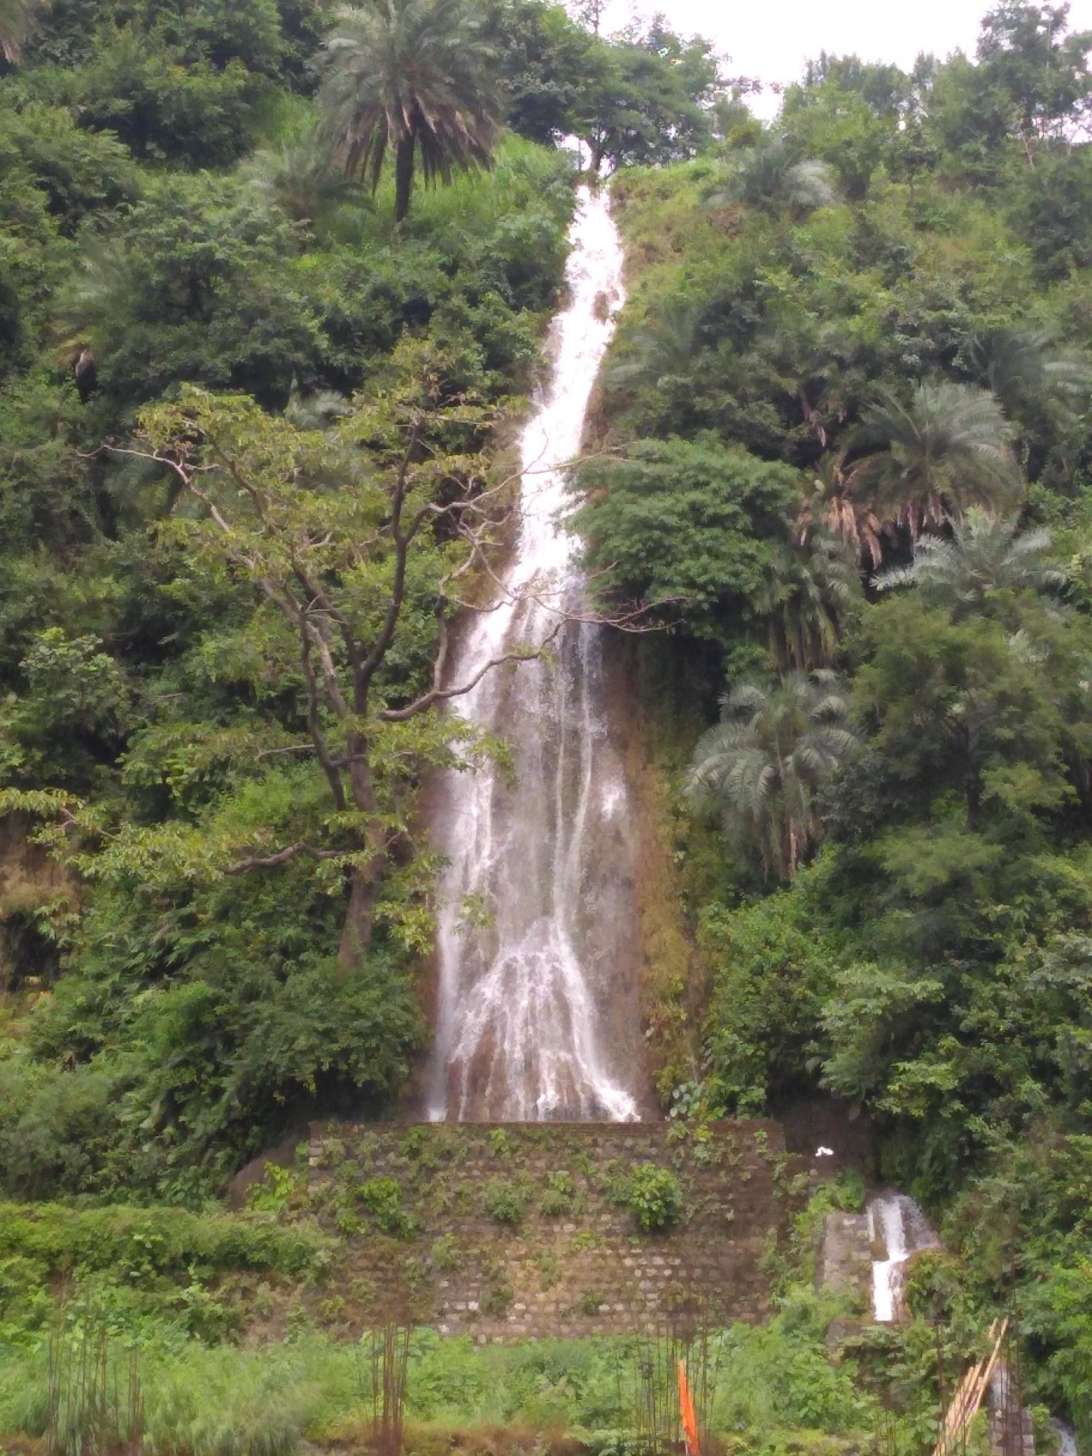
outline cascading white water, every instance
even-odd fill
[[[872,1261],[874,1318],[878,1322],[892,1322],[899,1313],[907,1263],[913,1254],[923,1249],[939,1247],[939,1242],[916,1202],[906,1195],[897,1193],[882,1193],[871,1199],[868,1206],[869,1232],[874,1245],[883,1245],[886,1257]]]
[[[920,1250],[940,1247],[940,1242],[917,1203],[909,1196],[895,1192],[884,1192],[871,1198],[867,1207],[870,1237],[874,1247],[883,1246],[885,1258],[873,1260],[873,1311],[876,1322],[892,1322],[902,1314],[906,1268],[910,1258]],[[994,1420],[1006,1431],[1013,1422],[1018,1422],[1021,1450],[1025,1433],[1030,1438],[1030,1414],[1020,1407],[1018,1393],[1013,1393],[1011,1372],[1003,1360],[996,1363],[991,1373],[988,1401]],[[1058,1445],[1057,1456],[1079,1456],[1075,1433],[1062,1421],[1054,1418],[1051,1422],[1057,1436]]]
[[[1057,1438],[1057,1456],[1079,1456],[1079,1449],[1075,1432],[1063,1422],[1054,1418],[1051,1423]]]
[[[489,672],[471,692],[453,700],[453,711],[508,743],[513,761],[510,775],[498,767],[445,775],[435,798],[434,841],[448,862],[440,887],[436,1034],[428,1081],[428,1115],[461,1120],[632,1119],[638,1115],[635,992],[619,949],[633,932],[633,846],[628,826],[626,783],[606,723],[601,626],[572,619],[584,586],[562,518],[568,506],[563,466],[581,447],[589,398],[623,298],[621,245],[604,194],[583,186],[571,234],[568,305],[553,325],[551,379],[522,438],[521,527],[501,606],[473,618],[451,668],[452,681],[469,681],[485,663],[511,649],[541,644],[563,621],[546,657]]]

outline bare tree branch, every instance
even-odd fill
[[[489,672],[507,663],[533,660],[540,657],[549,645],[558,635],[565,624],[564,620],[558,622],[550,633],[534,649],[517,649],[490,659],[466,682],[456,687],[446,689],[435,686],[404,708],[382,710],[378,716],[384,721],[406,721],[440,702],[464,695],[476,687]]]
[[[304,841],[299,841],[267,856],[252,856],[226,867],[224,873],[230,876],[235,876],[246,873],[258,868],[276,867],[289,862],[302,854],[306,854],[316,859],[325,860],[337,858],[345,852],[337,850],[323,850],[310,845]]]

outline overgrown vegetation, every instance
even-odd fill
[[[406,1451],[425,1453],[456,1437],[471,1450],[491,1450],[499,1439],[526,1450],[536,1431],[572,1431],[590,1453],[608,1453],[627,1441],[641,1394],[642,1344],[634,1340],[529,1341],[516,1346],[474,1347],[469,1340],[443,1339],[424,1331],[413,1336],[407,1378]],[[182,1443],[197,1456],[218,1456],[230,1450],[252,1456],[271,1451],[287,1455],[302,1446],[359,1439],[371,1420],[370,1373],[360,1348],[307,1335],[272,1351],[190,1345],[169,1349],[148,1347],[139,1362],[145,1441],[173,1449]],[[792,1432],[805,1429],[830,1452],[848,1451],[878,1417],[875,1399],[854,1389],[855,1364],[830,1365],[821,1338],[827,1310],[801,1294],[767,1329],[737,1326],[717,1337],[708,1359],[718,1378],[712,1416],[717,1427],[738,1433],[739,1449],[772,1455]],[[42,1361],[30,1356],[0,1371],[0,1428],[45,1432],[48,1415],[45,1402],[28,1394],[41,1389]]]
[[[986,16],[976,58],[924,59],[913,73],[827,55],[786,95],[778,122],[762,131],[742,115],[720,145],[685,166],[627,171],[614,184],[635,286],[605,371],[600,454],[579,471],[580,526],[608,597],[665,599],[673,637],[644,651],[687,661],[685,713],[702,702],[708,724],[679,792],[721,832],[719,863],[683,827],[677,854],[691,921],[712,975],[700,1077],[679,1089],[678,1106],[720,1114],[774,1110],[797,1097],[833,1092],[872,1114],[881,1138],[885,1176],[949,1214],[953,1252],[968,1254],[980,1296],[1016,1304],[1034,1390],[1087,1423],[1071,1360],[1089,1337],[1071,1298],[1092,1257],[1085,1220],[1055,1200],[1050,1177],[1078,1186],[1089,1115],[1085,1053],[1092,924],[1088,882],[1092,746],[1089,443],[1092,359],[1087,350],[1089,280],[1083,248],[1090,35],[1067,32],[1065,10],[1012,3]],[[1003,1235],[979,1258],[980,1218],[1004,1205]]]
[[[51,1337],[137,1346],[152,1447],[209,1456],[356,1439],[363,1407],[355,1353],[307,1333],[263,1352],[220,1344],[240,1331],[237,1279],[320,1281],[334,1234],[408,1243],[417,1227],[396,1180],[351,1175],[330,1185],[324,1234],[307,1225],[298,1173],[270,1174],[240,1217],[208,1210],[244,1162],[315,1112],[380,1113],[403,1092],[424,1033],[417,974],[431,943],[434,859],[421,839],[417,793],[431,771],[504,752],[443,712],[446,636],[462,600],[482,603],[513,504],[510,442],[561,287],[575,162],[558,144],[575,133],[612,184],[629,254],[630,298],[601,384],[598,448],[574,475],[575,525],[604,601],[660,601],[663,634],[632,649],[675,773],[670,905],[643,909],[657,955],[646,1027],[665,1105],[701,1121],[833,1091],[875,1120],[887,1177],[920,1194],[943,1225],[951,1262],[922,1266],[920,1299],[947,1319],[950,1361],[968,1357],[988,1308],[1012,1307],[1032,1392],[1092,1440],[1090,989],[1092,982],[1092,461],[1090,35],[1069,29],[1066,8],[1003,0],[984,19],[977,53],[897,67],[823,55],[763,128],[719,74],[712,48],[656,19],[607,38],[595,0],[576,19],[546,0],[369,0],[347,15],[301,0],[0,0],[0,1185],[0,1235],[0,1432],[46,1433]],[[790,1429],[816,1432],[817,1451],[858,1444],[896,1410],[901,1451],[927,1448],[935,1399],[925,1316],[825,1356],[826,1305],[787,1289],[771,1325],[716,1336],[730,1379],[715,1419],[742,1451],[782,1451]],[[563,1425],[592,1450],[628,1450],[615,1345],[474,1352],[422,1336],[414,1357],[416,1439],[425,1451],[436,1423]],[[568,1172],[533,1190],[513,1171],[478,1190],[482,1210],[508,1228],[573,1213],[581,1188]],[[648,1233],[688,1215],[671,1170],[650,1166],[614,1191]],[[428,1176],[429,1139],[408,1133],[406,1152]],[[693,933],[711,988],[696,974],[675,911]],[[505,1311],[513,1290],[496,1280],[484,1297]]]
[[[415,834],[414,797],[425,773],[440,764],[468,768],[494,749],[437,711],[454,685],[435,677],[453,617],[502,545],[511,499],[507,441],[539,366],[542,335],[561,283],[575,159],[554,144],[576,131],[605,162],[688,156],[713,136],[717,67],[707,44],[680,40],[662,25],[602,38],[543,0],[403,0],[335,16],[318,4],[99,5],[62,0],[4,11],[0,84],[0,394],[2,565],[0,576],[0,806],[13,830],[12,889],[5,892],[6,990],[38,1000],[26,1030],[0,1057],[0,1158],[8,1191],[200,1200],[294,1119],[316,1109],[379,1110],[400,1091],[422,1037],[414,970],[430,939],[433,858]],[[17,844],[40,834],[58,871],[24,873]],[[409,67],[415,91],[392,103]]]
[[[652,1164],[640,1164],[633,1169],[625,1189],[625,1199],[638,1227],[647,1232],[654,1232],[667,1228],[678,1220],[683,1213],[684,1203],[682,1188],[676,1175],[669,1169]]]

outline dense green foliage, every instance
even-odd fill
[[[602,1455],[629,1447],[642,1386],[642,1369],[655,1361],[658,1396],[668,1410],[675,1367],[655,1343],[626,1340],[529,1341],[517,1345],[477,1348],[468,1340],[443,1339],[422,1331],[413,1338],[407,1376],[407,1451],[425,1453],[456,1440],[470,1451],[495,1449],[498,1428],[511,1428],[518,1450],[535,1440],[531,1433],[573,1431],[585,1449]],[[371,1416],[370,1345],[336,1344],[309,1332],[270,1351],[180,1342],[163,1331],[145,1342],[139,1365],[146,1440],[157,1449],[186,1449],[196,1456],[285,1455],[306,1445],[359,1440]],[[875,1398],[856,1389],[854,1363],[831,1366],[821,1343],[827,1309],[799,1291],[769,1328],[733,1327],[716,1338],[706,1356],[710,1387],[709,1414],[716,1427],[733,1433],[730,1450],[773,1456],[801,1429],[830,1456],[851,1448],[878,1418]],[[44,1432],[48,1419],[41,1360],[30,1354],[0,1371],[0,1429]],[[121,1400],[118,1425],[124,1432],[127,1409]]]
[[[677,1222],[683,1211],[683,1194],[678,1180],[671,1170],[652,1164],[642,1164],[634,1167],[625,1192],[626,1201],[632,1212],[637,1226],[645,1232],[653,1232],[664,1229]]]
[[[655,20],[609,39],[546,0],[371,0],[346,16],[300,0],[0,0],[0,1181],[7,1196],[51,1201],[0,1210],[0,1340],[26,1349],[0,1373],[0,1426],[41,1434],[48,1297],[20,1312],[24,1291],[69,1276],[107,1301],[109,1327],[148,1345],[148,1416],[161,1450],[285,1452],[359,1419],[352,1353],[303,1342],[268,1362],[201,1346],[238,1328],[208,1281],[233,1270],[317,1278],[325,1255],[317,1234],[194,1212],[252,1155],[314,1111],[379,1112],[403,1090],[423,1034],[418,973],[431,941],[432,857],[419,839],[417,794],[429,771],[501,751],[444,714],[435,666],[460,597],[505,543],[510,427],[537,375],[544,327],[561,285],[574,162],[557,144],[574,134],[614,182],[632,290],[601,384],[598,448],[574,475],[577,528],[603,598],[659,622],[641,681],[674,684],[690,772],[678,772],[676,869],[711,987],[678,1107],[704,1115],[767,1111],[803,1094],[835,1092],[875,1120],[887,1177],[918,1192],[944,1224],[956,1271],[941,1269],[960,1358],[989,1307],[1012,1302],[1032,1390],[1092,1438],[1092,1188],[1092,354],[1091,35],[1070,33],[1065,9],[1004,0],[984,20],[977,53],[899,68],[823,55],[763,129],[725,88],[710,47]],[[417,1420],[566,1420],[597,1450],[622,1449],[612,1351],[438,1352],[427,1338],[416,1353]],[[717,1336],[734,1373],[718,1419],[752,1450],[778,1450],[786,1426],[849,1441],[881,1419],[870,1393],[823,1352],[823,1310],[792,1298],[770,1328]],[[922,1319],[882,1345],[908,1451],[930,1444],[927,1335]],[[624,1193],[646,1230],[686,1216],[671,1188],[650,1175]],[[384,1179],[361,1194],[374,1227],[401,1238],[409,1217]],[[533,1191],[502,1180],[484,1191],[494,1219],[519,1225]],[[701,1000],[703,987],[675,987],[674,1023]]]
[[[871,1113],[881,1134],[886,1176],[952,1212],[953,1247],[969,1252],[980,1291],[1015,1299],[1038,1390],[1086,1424],[1090,1230],[1061,1190],[1079,1186],[1089,1123],[1088,1005],[1092,783],[1092,631],[1087,584],[1092,515],[1088,424],[1092,390],[1083,190],[1091,151],[1073,140],[1090,108],[1089,36],[1068,33],[1064,10],[1005,3],[985,20],[977,58],[921,62],[914,73],[826,56],[786,96],[779,122],[759,136],[744,126],[686,167],[626,172],[614,185],[637,282],[604,374],[603,457],[580,472],[581,526],[607,593],[654,604],[673,634],[647,651],[684,658],[688,694],[722,715],[694,748],[687,797],[723,823],[721,865],[695,857],[691,911],[712,978],[699,1083],[685,1092],[715,1112],[771,1110],[801,1094],[831,1091]],[[836,669],[830,703],[800,673]]]
[[[314,1231],[281,1228],[257,1218],[248,1220],[225,1214],[200,1216],[169,1208],[94,1207],[80,1210],[51,1204],[22,1205],[3,1205],[0,1226],[0,1255],[39,1261],[51,1275],[68,1270],[109,1270],[121,1265],[155,1274],[200,1270],[205,1273],[237,1268],[272,1269],[298,1274],[322,1265],[324,1240]]]
[[[716,70],[705,48],[679,43],[662,27],[609,42],[541,0],[401,0],[340,16],[294,0],[155,5],[58,0],[48,7],[7,5],[0,19],[0,482],[0,779],[9,830],[1,990],[14,998],[0,1053],[0,1166],[11,1193],[200,1198],[310,1108],[379,1109],[402,1088],[422,1032],[414,969],[428,942],[431,861],[410,832],[415,790],[430,764],[471,764],[483,748],[437,714],[432,667],[455,603],[450,581],[484,561],[508,507],[502,434],[538,369],[542,332],[561,281],[573,162],[552,144],[573,131],[617,161],[678,122],[677,156],[711,136]],[[641,105],[651,120],[622,135],[611,112]],[[604,76],[626,77],[624,94],[608,99]],[[407,217],[414,168],[424,186]],[[42,836],[55,869],[25,837]]]

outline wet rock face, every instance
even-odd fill
[[[939,1248],[939,1242],[919,1205],[911,1198],[894,1190],[885,1190],[872,1196],[867,1209],[873,1252],[872,1278],[874,1319],[886,1323],[904,1318],[906,1314],[904,1296],[906,1277],[911,1260],[922,1250]]]
[[[847,1168],[859,1171],[868,1183],[874,1182],[877,1172],[877,1159],[874,1132],[870,1119],[853,1103],[824,1094],[812,1094],[775,1107],[774,1114],[784,1127],[786,1146],[790,1152],[808,1159],[827,1176]]]
[[[637,1120],[650,1103],[641,1053],[639,990],[640,945],[635,885],[636,848],[625,773],[608,711],[603,626],[587,619],[584,577],[562,518],[572,507],[564,466],[581,451],[590,397],[622,297],[622,247],[605,198],[584,187],[571,236],[568,303],[552,327],[552,374],[521,441],[520,527],[510,564],[497,584],[500,604],[471,618],[453,656],[451,683],[477,682],[473,690],[452,700],[452,712],[505,743],[511,762],[443,776],[430,800],[432,841],[447,863],[439,892],[435,1024],[424,1111],[431,1120],[494,1121]],[[489,663],[548,642],[549,655],[491,672]]]

